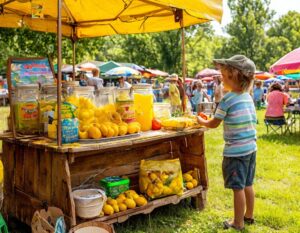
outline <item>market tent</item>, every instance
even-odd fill
[[[169,73],[156,69],[145,69],[145,71],[153,75],[152,76],[152,77],[161,76],[161,77],[165,77],[169,76]]]
[[[137,70],[141,72],[144,71],[145,68],[136,64],[132,63],[118,63],[122,66],[129,67],[133,69]]]
[[[119,67],[117,67],[110,70],[105,73],[105,75],[110,76],[115,76],[122,77],[120,76],[127,77],[140,75],[140,72],[136,70],[129,67],[121,66]]]
[[[286,74],[285,76],[291,79],[296,80],[300,80],[300,73],[296,73],[298,74]]]
[[[211,77],[216,75],[220,75],[221,74],[220,71],[214,69],[206,68],[200,71],[196,74],[195,78],[200,79],[198,78]]]
[[[264,83],[269,84],[274,83],[272,82],[277,82],[282,84],[283,82],[284,84],[284,81],[277,78],[271,78],[269,79],[264,81]]]
[[[213,77],[205,77],[200,80],[206,82],[213,81]]]
[[[267,72],[260,72],[262,73],[257,73],[255,74],[255,78],[261,80],[267,80],[273,77],[274,77],[274,75]]]
[[[280,76],[276,76],[276,78],[284,81],[286,80],[290,80],[291,78],[288,77],[283,75],[278,75]]]
[[[120,64],[113,61],[109,61],[109,62],[104,63],[100,66],[99,66],[101,74],[103,74],[110,70],[114,68],[122,66]]]
[[[105,0],[64,0],[62,12],[62,35],[75,38],[93,37],[120,34],[128,34],[163,31],[176,29],[202,23],[213,20],[221,22],[222,14],[222,0],[159,0],[115,0],[108,2]],[[0,6],[2,9],[0,17],[0,27],[4,27],[17,28],[25,26],[33,30],[57,33],[57,0],[51,0],[45,1],[38,6],[36,1],[23,0],[15,1],[0,0]],[[40,8],[40,12],[34,12],[35,8]],[[179,21],[182,17],[182,22]]]
[[[291,70],[298,70],[300,69],[300,48],[297,48],[284,56],[281,58],[270,67],[270,72],[278,74],[285,74],[280,72],[284,71]],[[296,72],[294,73],[298,73],[300,72]],[[293,72],[295,71],[291,71]]]

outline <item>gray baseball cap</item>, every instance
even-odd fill
[[[227,59],[213,59],[214,63],[231,66],[241,71],[242,71],[243,74],[247,76],[251,76],[255,73],[256,67],[253,61],[245,56],[243,55],[235,55]]]

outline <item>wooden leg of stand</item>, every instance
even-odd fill
[[[205,208],[206,204],[206,192],[208,191],[204,190],[196,196],[194,197],[192,197],[192,205],[195,209],[199,210],[203,210]]]

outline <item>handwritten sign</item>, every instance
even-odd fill
[[[54,77],[50,64],[49,60],[46,58],[44,59],[27,59],[21,60],[17,59],[15,60],[11,60],[11,76],[12,86],[16,86],[16,84],[37,84],[54,83]]]

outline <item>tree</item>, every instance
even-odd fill
[[[225,45],[222,53],[227,56],[231,56],[235,54],[243,54],[250,58],[254,60],[258,68],[265,66],[262,61],[263,57],[264,44],[266,39],[265,29],[269,24],[275,12],[269,9],[270,0],[229,0],[228,3],[233,19],[233,21],[228,25],[226,29],[227,33],[231,36]]]
[[[186,76],[194,77],[198,71],[208,67],[211,67],[213,58],[215,58],[216,54],[221,48],[223,39],[220,37],[214,36],[214,32],[210,23],[200,25],[196,26],[196,28],[186,33],[186,59],[188,71]]]
[[[292,49],[296,49],[296,48],[300,47],[300,29],[299,31],[300,25],[300,13],[299,13],[295,11],[289,11],[289,12],[281,17],[273,23],[271,28],[267,31],[268,36],[273,37],[283,37],[287,39]]]

